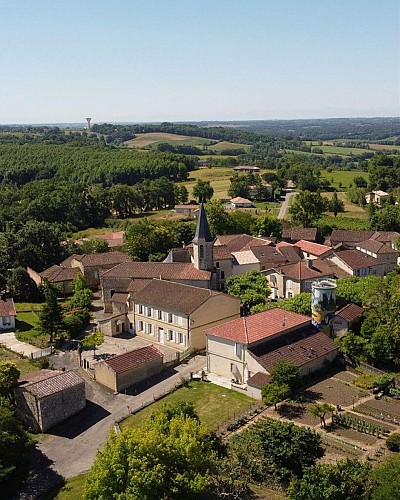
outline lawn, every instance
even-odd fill
[[[40,312],[43,306],[43,303],[32,303],[20,302],[16,302],[15,305],[16,311],[18,315],[18,313],[27,312],[32,312],[32,311],[36,312]]]
[[[255,402],[250,398],[232,390],[223,388],[214,384],[200,381],[193,381],[186,387],[181,387],[169,394],[165,397],[140,411],[121,422],[121,428],[137,428],[146,420],[153,411],[165,403],[170,403],[175,404],[180,401],[192,402],[202,422],[211,430],[215,431],[225,423],[229,421],[234,420],[241,414],[248,410]]]
[[[48,335],[44,334],[40,331],[39,324],[39,319],[35,312],[21,312],[17,314],[16,321],[16,338],[23,342],[27,342],[32,345],[39,347],[46,347],[49,339]]]
[[[22,375],[34,371],[38,370],[39,368],[30,362],[29,358],[24,358],[13,352],[2,347],[0,347],[0,362],[6,361],[10,361],[16,364],[17,367],[20,371]]]
[[[53,488],[48,492],[41,496],[41,500],[78,500],[82,498],[83,492],[84,487],[87,474],[83,474],[76,476],[69,479],[62,485],[57,486]]]
[[[327,179],[331,182],[332,186],[338,190],[345,190],[350,187],[351,183],[354,187],[354,177],[361,177],[365,178],[368,182],[369,178],[369,174],[367,172],[357,171],[352,171],[340,170],[328,172],[327,170],[321,170],[321,178]],[[341,183],[341,187],[339,187],[339,183]]]

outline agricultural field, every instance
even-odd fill
[[[234,143],[229,142],[225,141],[221,141],[216,144],[208,147],[208,149],[217,152],[222,150],[235,149],[243,149],[247,152],[249,150],[251,146],[246,144]]]
[[[362,207],[358,205],[352,203],[348,201],[347,197],[345,192],[338,192],[338,198],[343,201],[344,205],[345,212],[338,214],[338,217],[343,218],[355,219],[360,220],[368,220],[368,214],[366,210]],[[334,196],[332,192],[325,192],[320,194],[330,199]],[[334,218],[333,212],[327,212],[327,215]]]
[[[370,143],[369,146],[371,150],[379,151],[380,150],[393,150],[400,151],[400,146],[398,145],[390,145],[374,143]]]
[[[343,147],[331,145],[325,145],[321,146],[314,146],[322,150],[324,153],[329,154],[339,155],[343,156],[358,155],[365,153],[370,153],[372,152],[368,149],[348,147]]]
[[[209,429],[215,431],[225,423],[235,419],[239,415],[250,409],[254,402],[251,398],[232,390],[223,388],[214,384],[200,381],[193,381],[186,386],[182,386],[165,397],[124,420],[120,425],[122,429],[128,427],[136,428],[141,426],[153,411],[165,403],[170,403],[175,404],[180,401],[184,401],[193,403],[202,423],[206,425]]]
[[[350,184],[354,185],[354,177],[362,177],[368,181],[369,181],[369,175],[367,172],[357,171],[352,171],[340,170],[328,172],[327,170],[321,170],[321,178],[324,178],[330,181],[332,186],[333,187],[340,191],[348,189],[350,186]],[[341,186],[338,185],[341,184]]]
[[[217,142],[206,138],[196,137],[192,137],[168,133],[154,132],[151,133],[137,134],[135,138],[125,142],[128,148],[155,148],[162,143],[168,143],[174,145],[187,145],[194,146],[201,148],[205,145],[210,144],[214,144]]]

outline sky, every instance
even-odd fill
[[[400,0],[58,0],[0,0],[0,123],[52,123],[81,122],[90,115],[94,122],[122,122],[276,119],[348,117],[400,116]]]

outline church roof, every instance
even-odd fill
[[[199,243],[200,239],[206,242],[213,242],[214,240],[209,227],[203,203],[202,205],[201,203],[200,208],[196,230],[194,240],[193,238],[193,243]]]

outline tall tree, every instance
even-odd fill
[[[275,412],[277,409],[277,403],[282,401],[289,396],[290,392],[290,387],[286,384],[279,384],[275,382],[270,382],[263,387],[261,393],[263,402],[268,405],[274,404]]]
[[[62,308],[57,299],[57,289],[52,284],[45,280],[43,284],[43,289],[45,297],[45,302],[39,315],[40,327],[42,331],[50,336],[50,343],[53,343],[55,338],[63,325],[63,313]]]
[[[270,214],[266,214],[258,219],[257,224],[257,230],[259,235],[264,236],[271,237],[275,237],[280,240],[282,236],[282,222],[274,216]]]
[[[337,192],[335,191],[332,198],[328,203],[328,207],[327,207],[329,211],[333,212],[334,216],[337,217],[338,212],[344,212],[344,205],[343,201],[339,200]]]
[[[11,402],[14,401],[14,389],[17,385],[20,374],[19,370],[15,364],[9,361],[0,362],[0,396],[6,398]]]
[[[309,227],[317,221],[322,215],[326,207],[326,199],[322,197],[319,193],[313,193],[309,191],[300,191],[294,198],[290,207],[289,206],[289,211],[292,217],[292,221],[297,224],[299,224],[303,227]]]
[[[268,285],[268,280],[261,272],[253,270],[248,272],[244,275],[230,276],[227,281],[227,290],[229,294],[239,297],[243,306],[249,311],[250,309],[258,304],[264,304],[271,291]]]
[[[212,187],[210,183],[210,181],[206,181],[199,178],[193,188],[193,196],[197,199],[199,203],[204,203],[211,199],[214,193],[214,189]]]

